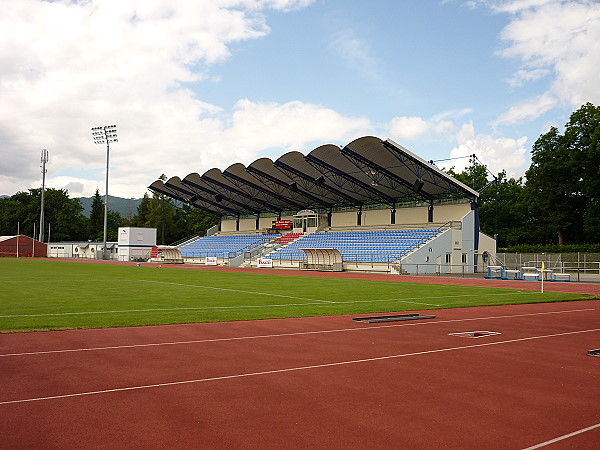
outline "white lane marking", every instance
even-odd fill
[[[383,328],[430,325],[446,323],[509,318],[545,315],[595,311],[594,308],[532,313],[470,318],[442,320],[422,322],[413,322],[409,323],[395,324],[337,329],[275,334],[221,338],[181,341],[124,345],[99,347],[68,349],[16,353],[0,354],[0,357],[23,356],[89,351],[151,347],[156,346],[178,345],[208,343],[216,342],[261,339],[319,334],[372,330]]]
[[[455,347],[392,355],[362,359],[287,368],[222,376],[190,380],[186,380],[154,384],[101,390],[43,397],[4,401],[0,402],[0,406],[5,405],[66,398],[85,396],[107,393],[146,389],[161,387],[180,385],[240,378],[272,374],[293,372],[297,371],[330,367],[394,359],[398,358],[431,354],[489,346],[556,337],[593,332],[599,332],[600,328],[536,336],[509,340]]]
[[[600,427],[600,423],[591,426],[583,429],[578,430],[574,432],[567,434],[558,437],[527,448],[523,450],[532,450],[540,448],[551,444],[577,435],[594,429]]]

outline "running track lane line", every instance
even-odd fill
[[[525,448],[524,450],[532,450],[540,448],[560,441],[574,436],[594,429],[600,427],[600,423],[596,424],[586,428],[582,429],[576,431],[541,443],[530,447]]]
[[[203,382],[216,381],[273,374],[338,366],[393,359],[398,358],[438,353],[496,345],[563,336],[594,332],[599,332],[600,328],[593,329],[529,337],[509,340],[455,347],[393,355],[363,359],[288,368],[265,371],[222,376],[191,380],[186,380],[147,385],[134,386],[102,390],[34,398],[5,401],[0,402],[0,406],[12,404],[86,396],[108,393],[147,389],[154,388],[198,383]]]
[[[508,318],[568,313],[594,311],[594,308],[544,312],[496,316],[443,320],[424,322],[418,322],[387,325],[326,330],[308,331],[303,332],[285,333],[265,335],[245,336],[196,340],[152,343],[83,348],[16,353],[0,354],[0,357],[26,356],[59,353],[121,349],[138,348],[157,346],[176,345],[194,344],[252,339],[261,339],[319,334],[379,329],[384,328],[411,326],[419,326],[446,323]]]

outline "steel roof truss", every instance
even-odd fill
[[[424,178],[429,183],[453,194],[465,194],[465,192],[458,186],[447,179],[426,168],[419,162],[414,160],[409,156],[392,145],[385,141],[382,141],[383,145],[392,153],[392,155],[408,169],[419,179],[423,180]]]
[[[182,180],[182,183],[186,184],[196,191],[200,191],[205,192],[215,197],[215,201],[217,205],[222,205],[222,201],[232,204],[239,208],[236,208],[237,214],[250,212],[254,214],[259,214],[260,210],[252,207],[245,203],[241,203],[218,192],[211,191],[211,190],[197,184],[190,180]],[[221,197],[221,201],[217,200]]]
[[[230,199],[231,197],[229,193],[233,193],[241,197],[247,201],[253,202],[263,206],[265,211],[270,211],[273,209],[273,205],[268,202],[262,200],[253,196],[252,195],[222,183],[219,181],[209,177],[204,174],[201,177],[201,179],[211,185],[220,189],[215,189],[222,195],[227,195]]]
[[[201,191],[198,189],[194,189],[190,191],[167,182],[165,185],[168,189],[176,190],[177,192],[181,193],[185,203],[190,204],[194,204],[199,201],[201,201],[207,204],[223,210],[234,215],[240,214],[240,212],[236,210],[230,208],[219,203],[212,201],[201,195],[198,191]],[[189,194],[193,194],[190,196]]]
[[[255,196],[259,193],[267,196],[267,198],[277,200],[284,200],[283,204],[279,201],[271,202],[271,205],[278,205],[279,208],[284,209],[287,207],[292,207],[299,210],[304,208],[303,206],[286,198],[279,198],[277,193],[260,186],[259,186],[232,173],[226,171],[222,174],[233,182],[240,190],[249,189],[255,192],[246,192],[250,195]],[[278,212],[271,207],[270,211]]]
[[[344,185],[349,185],[353,188],[347,190],[354,193],[366,196],[372,200],[381,200],[385,203],[391,205],[395,204],[395,200],[382,192],[367,184],[338,169],[323,161],[309,154],[305,157],[307,161],[317,168],[320,172],[327,171],[326,176],[334,175],[332,179],[335,183],[344,188]],[[366,191],[369,195],[365,195]]]
[[[344,147],[341,151],[344,156],[376,183],[383,185],[391,189],[396,190],[400,188],[405,197],[432,199],[434,197],[421,191],[417,183],[412,183],[398,176],[376,163],[368,159],[346,147]],[[370,170],[364,169],[374,169],[375,174]],[[422,178],[417,177],[417,182]]]
[[[337,189],[324,183],[316,183],[314,179],[309,175],[278,160],[273,164],[287,176],[299,185],[306,191],[311,191],[316,188],[317,193],[328,199],[330,198],[327,194],[345,199],[349,205],[356,205],[357,203],[356,199]]]
[[[198,204],[198,202],[194,202],[191,204],[188,200],[181,196],[173,192],[172,189],[160,189],[152,185],[147,188],[158,193],[166,195],[170,197],[183,203],[190,204],[190,205],[214,215],[221,216],[224,214],[214,210],[206,207],[201,204]]]
[[[284,181],[253,167],[249,166],[246,170],[249,172],[259,180],[269,186],[269,188],[276,192],[280,190],[289,194],[292,198],[297,195],[303,196],[318,205],[328,208],[333,206],[329,203],[325,202],[302,189],[299,190],[296,182],[296,190],[289,184]]]

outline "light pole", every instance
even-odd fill
[[[44,210],[45,204],[44,206],[45,200],[45,176],[47,172],[46,168],[46,164],[48,161],[48,149],[43,149],[41,153],[41,160],[42,182],[41,199],[40,222],[39,241],[43,243],[44,237]]]
[[[109,163],[109,143],[118,142],[116,125],[108,125],[101,127],[94,127],[91,129],[93,138],[95,144],[106,144],[107,151],[106,154],[106,184],[105,191],[104,214],[103,246],[103,259],[107,259],[106,255],[107,237],[107,228],[108,206],[108,185]]]

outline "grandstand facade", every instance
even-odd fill
[[[480,232],[477,205],[478,192],[465,185],[393,141],[367,136],[358,139],[343,147],[330,144],[318,147],[306,155],[299,152],[288,152],[275,161],[263,157],[246,166],[237,163],[224,170],[212,169],[202,174],[192,173],[183,178],[174,177],[164,182],[158,179],[148,189],[219,216],[219,226],[207,236],[181,245],[180,250],[185,261],[194,263],[260,267],[305,268],[310,254],[312,268],[319,267],[325,270],[332,264],[314,264],[313,258],[341,258],[341,270],[365,270],[401,273],[470,273],[482,270],[487,257],[495,253],[495,241]]]

